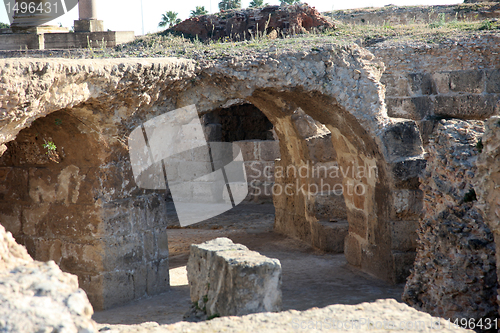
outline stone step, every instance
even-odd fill
[[[337,253],[344,253],[344,240],[348,233],[348,221],[343,219],[323,219],[317,221],[312,227],[312,245],[321,249],[328,252]]]

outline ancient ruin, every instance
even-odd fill
[[[234,142],[243,157],[248,183],[238,184],[248,190],[247,203],[274,203],[274,232],[296,239],[324,252],[344,254],[349,266],[391,284],[406,283],[402,301],[419,310],[440,318],[494,319],[498,317],[498,194],[498,163],[500,95],[500,35],[495,30],[447,38],[441,42],[359,41],[358,45],[304,40],[299,48],[286,48],[273,41],[261,51],[226,51],[218,57],[198,53],[191,58],[98,59],[14,58],[0,60],[0,152],[0,222],[36,261],[54,261],[62,271],[75,275],[96,312],[169,290],[169,230],[175,227],[167,207],[173,203],[169,190],[143,189],[134,181],[128,143],[131,132],[154,118],[183,107],[196,106],[207,142]],[[379,308],[394,309],[405,316],[439,322],[400,303],[382,302],[361,305],[376,318],[393,318]],[[193,330],[217,330],[223,325],[259,325],[259,315],[250,315],[229,323],[227,317],[193,326]],[[358,309],[340,305],[299,315],[307,321],[330,312],[344,311],[350,319]],[[277,321],[292,321],[292,311],[269,315]],[[220,24],[218,39],[227,37],[227,20]],[[179,175],[191,172],[188,164],[175,167]],[[207,29],[196,32],[200,39],[211,38]],[[170,327],[178,330],[189,324],[181,323]],[[460,331],[457,327],[446,326],[449,331]],[[198,162],[191,152],[188,161]],[[496,13],[493,5],[488,13]]]

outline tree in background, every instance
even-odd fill
[[[222,0],[218,5],[220,10],[238,9],[241,8],[241,0]]]
[[[286,5],[291,5],[302,2],[299,0],[281,0],[281,5],[288,4]]]
[[[252,0],[249,6],[251,8],[256,8],[260,7],[269,6],[269,4],[268,3],[264,3],[264,0]]]
[[[196,6],[196,9],[191,11],[190,17],[194,17],[202,15],[204,15],[208,14],[208,12],[205,8],[204,6]]]
[[[157,25],[160,27],[164,27],[168,25],[168,28],[170,28],[175,25],[180,23],[182,21],[181,20],[177,18],[178,14],[178,13],[171,11],[169,11],[164,14],[162,14],[162,18],[159,24]]]
[[[10,28],[10,25],[8,24],[6,24],[2,22],[0,22],[0,29],[6,29]]]

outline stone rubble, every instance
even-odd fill
[[[256,8],[238,9],[225,11],[212,15],[203,15],[190,18],[168,30],[189,37],[197,38],[202,41],[209,40],[222,40],[229,39],[235,41],[248,40],[254,38],[258,38],[264,35],[268,35],[275,38],[282,35],[292,35],[309,32],[313,29],[321,30],[327,28],[334,28],[335,26],[328,18],[321,15],[314,7],[310,7],[306,4],[299,3],[291,6],[268,6],[261,8]]]
[[[484,220],[483,216],[475,205],[476,196],[473,185],[476,172],[476,161],[481,145],[479,140],[484,130],[483,121],[441,120],[429,142],[427,149],[427,167],[421,178],[421,189],[424,193],[424,216],[417,231],[419,238],[417,256],[412,273],[408,279],[402,299],[412,306],[433,315],[448,318],[495,318],[497,310],[497,283],[494,240],[493,235]]]
[[[87,333],[98,332],[95,323],[91,318],[93,310],[84,291],[78,288],[78,281],[76,276],[67,273],[63,273],[53,261],[45,263],[32,260],[25,248],[17,244],[11,234],[5,231],[4,227],[0,225],[0,332],[42,332]]]

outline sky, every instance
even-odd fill
[[[136,35],[140,35],[158,31],[163,30],[157,26],[161,19],[161,14],[171,10],[177,12],[179,18],[184,19],[188,18],[191,10],[195,9],[196,6],[204,6],[210,12],[218,12],[218,0],[104,0],[97,0],[97,8],[98,18],[104,21],[104,28],[116,31],[134,31]],[[406,5],[438,5],[462,3],[464,1],[444,0],[352,0],[348,1],[322,0],[309,0],[304,2],[315,7],[321,12],[339,9],[357,8],[366,7],[381,7],[385,5],[392,4],[401,6]],[[63,15],[50,23],[58,26],[60,22],[63,26],[71,28],[73,25],[73,21],[78,19],[78,10],[77,7]],[[0,22],[8,23],[8,19],[5,7],[0,5]],[[242,0],[242,7],[247,8],[251,0]],[[266,2],[272,5],[279,4],[279,0],[267,0]]]

